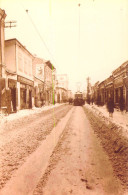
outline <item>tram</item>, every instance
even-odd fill
[[[83,93],[81,92],[76,92],[74,96],[74,106],[83,106],[85,103],[85,101],[83,97]]]

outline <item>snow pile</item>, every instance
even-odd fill
[[[20,110],[15,113],[13,113],[9,115],[2,115],[1,113],[0,118],[0,124],[2,124],[8,121],[11,121],[22,118],[26,116],[28,116],[36,113],[40,113],[40,112],[48,110],[62,105],[64,104],[54,104],[56,105],[43,106],[39,108],[37,107],[33,107],[32,109],[28,109]]]
[[[125,125],[125,128],[122,126],[117,122],[115,124],[115,115],[113,119],[108,117],[104,115],[106,114],[105,109],[103,113],[98,110],[102,108],[99,108],[99,109],[95,106],[85,105],[84,108],[86,114],[92,126],[94,131],[99,139],[102,145],[109,157],[109,158],[111,161],[115,175],[119,178],[124,186],[124,189],[128,188],[128,171],[127,173],[128,167],[128,130]],[[125,121],[122,116],[122,121],[126,126]],[[127,119],[127,114],[126,116],[124,115]]]
[[[103,106],[99,107],[96,105],[95,104],[91,105],[86,104],[85,107],[88,107],[86,108],[90,109],[101,117],[105,120],[107,121],[105,122],[111,122],[118,126],[118,127],[122,127],[122,132],[124,132],[127,137],[128,135],[128,114],[127,112],[123,112],[123,113],[115,109],[114,110],[113,117],[111,117],[113,118],[109,117],[109,114],[107,110],[106,106]]]

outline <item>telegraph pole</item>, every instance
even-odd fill
[[[16,27],[16,21],[9,21],[5,22],[4,28],[9,28]]]

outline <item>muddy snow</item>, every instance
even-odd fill
[[[0,195],[8,195],[8,191],[12,195],[67,195],[71,194],[76,195],[128,195],[127,176],[127,156],[127,151],[128,147],[127,137],[125,137],[121,128],[93,110],[88,107],[73,107],[70,105],[63,105],[52,110],[45,111],[21,118],[20,118],[13,122],[9,120],[3,127],[0,134],[0,186],[1,188]]]
[[[34,195],[41,195],[39,194],[48,195],[67,195],[71,194],[76,195],[100,195],[98,194],[107,195],[111,194],[116,195],[122,195],[126,193],[123,188],[119,179],[114,176],[112,167],[111,162],[105,152],[101,145],[99,140],[95,134],[82,108],[83,107],[74,107],[74,111],[71,118],[66,127],[64,132],[50,159],[49,165],[45,173],[38,184],[34,192]]]
[[[5,184],[11,177],[14,173],[24,162],[27,156],[28,156],[41,144],[42,140],[45,140],[47,135],[51,132],[54,126],[58,123],[60,119],[66,115],[71,108],[72,107],[68,105],[64,105],[54,109],[48,110],[44,112],[38,113],[31,116],[27,116],[23,118],[19,118],[18,120],[14,121],[8,121],[2,128],[0,135],[0,188],[2,188]]]

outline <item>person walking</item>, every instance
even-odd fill
[[[110,97],[107,103],[107,109],[109,113],[109,117],[113,117],[114,107],[114,103],[113,98]]]

